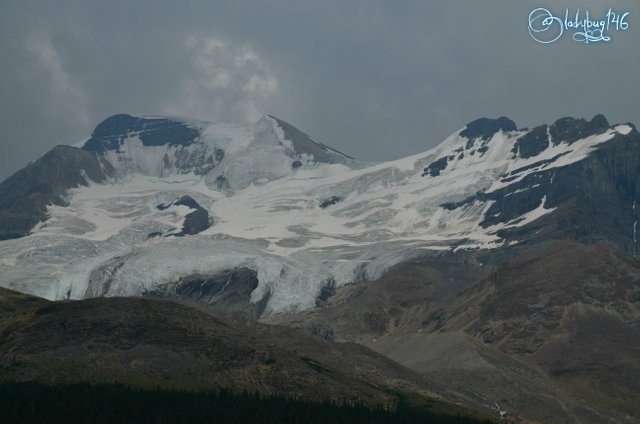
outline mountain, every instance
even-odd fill
[[[248,126],[189,121],[173,118],[114,115],[98,125],[82,148],[58,147],[0,184],[0,227],[4,241],[0,243],[0,285],[51,299],[178,293],[192,293],[189,285],[240,273],[250,294],[242,299],[259,316],[314,307],[328,293],[350,283],[375,280],[393,266],[415,258],[530,245],[554,239],[570,239],[585,243],[607,242],[634,256],[636,249],[636,191],[640,136],[631,124],[611,126],[601,114],[590,120],[567,118],[532,129],[519,129],[509,118],[481,119],[470,123],[431,150],[399,160],[375,164],[362,163],[320,143],[284,121],[268,116]],[[226,285],[210,284],[209,302]]]
[[[0,286],[59,302],[0,291],[0,352],[9,362],[14,354],[22,359],[0,371],[8,380],[156,382],[254,389],[290,394],[302,387],[312,399],[323,393],[381,403],[392,402],[387,386],[438,397],[498,417],[512,414],[530,421],[567,423],[640,423],[639,326],[638,197],[640,169],[640,135],[632,124],[611,125],[601,114],[590,120],[566,118],[530,129],[520,128],[507,117],[474,120],[433,148],[404,159],[368,164],[340,153],[276,117],[266,116],[251,125],[220,124],[176,118],[115,115],[98,125],[83,147],[58,146],[0,184]],[[209,349],[203,339],[224,347],[224,352]],[[283,366],[270,373],[271,358]]]
[[[497,252],[521,249],[549,239],[572,239],[584,243],[607,242],[634,256],[636,248],[636,193],[638,133],[631,124],[611,126],[601,114],[590,121],[567,118],[531,129],[519,129],[509,118],[475,120],[431,150],[401,160],[367,165],[329,148],[282,120],[267,115],[252,125],[228,125],[171,118],[116,115],[99,124],[82,148],[59,146],[0,184],[0,224],[5,240],[0,245],[1,285],[53,299],[125,295],[182,293],[205,303],[219,301],[228,282],[238,284],[243,297],[233,301],[244,309],[249,302],[256,316],[312,307],[337,288],[350,283],[375,280],[393,266],[420,257],[465,254],[479,250],[493,251],[486,261],[499,261]]]

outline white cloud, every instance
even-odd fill
[[[49,96],[52,102],[55,106],[52,111],[56,114],[59,119],[71,121],[76,126],[80,128],[87,128],[91,125],[88,110],[88,98],[84,91],[74,82],[73,78],[65,69],[59,55],[57,50],[50,39],[44,36],[32,36],[27,38],[27,48],[34,56],[40,69],[45,73],[48,79]]]
[[[180,85],[180,96],[166,107],[170,113],[220,121],[243,122],[252,122],[267,112],[268,105],[278,92],[278,82],[265,60],[250,45],[238,45],[214,36],[202,37],[191,36],[185,43],[191,57],[190,68]]]

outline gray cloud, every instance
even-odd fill
[[[86,94],[74,81],[72,77],[64,68],[56,48],[48,38],[34,35],[29,37],[26,44],[28,51],[34,55],[35,69],[40,72],[40,77],[43,78],[48,88],[47,92],[41,94],[41,99],[51,106],[55,105],[51,111],[55,116],[57,120],[71,119],[74,124],[81,128],[86,128],[90,123],[88,112],[88,99]]]
[[[561,6],[547,1],[553,10],[581,7],[598,14],[610,6],[631,12],[629,31],[612,34],[614,39],[608,45],[583,45],[565,38],[553,45],[540,45],[529,37],[526,22],[528,13],[541,2],[501,0],[413,1],[368,0],[303,2],[296,0],[191,1],[186,4],[170,1],[84,1],[5,0],[0,3],[0,121],[2,127],[0,180],[57,144],[72,144],[85,140],[98,122],[113,113],[174,114],[218,121],[247,122],[267,113],[279,116],[339,150],[366,160],[391,159],[426,150],[475,117],[508,115],[521,126],[532,126],[568,115],[589,117],[602,112],[614,122],[639,122],[640,75],[640,7],[635,0],[600,1],[594,0],[569,0]]]
[[[268,108],[270,102],[275,102],[279,82],[259,54],[248,45],[237,45],[215,36],[210,35],[206,37],[192,36],[186,40],[185,47],[190,57],[190,61],[183,77],[179,83],[179,92],[176,98],[167,100],[162,108],[175,114],[205,119],[214,117],[218,120],[224,120],[240,122],[252,122],[260,118]]]

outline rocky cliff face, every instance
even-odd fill
[[[592,152],[582,160],[563,166],[545,169],[545,161],[539,161],[503,175],[503,180],[518,180],[504,187],[488,193],[479,193],[456,205],[449,205],[452,209],[476,200],[492,202],[481,225],[486,228],[505,222],[515,222],[524,215],[539,208],[553,211],[535,221],[519,227],[501,229],[496,234],[509,240],[530,242],[552,239],[570,239],[585,243],[608,242],[631,255],[635,255],[637,248],[636,228],[638,216],[636,206],[640,176],[640,134],[632,127],[626,134],[619,134]],[[570,144],[579,143],[578,138],[594,137],[604,133],[609,128],[604,117],[598,116],[590,122],[565,118],[548,127],[539,127],[519,138],[516,142],[514,154],[529,156],[525,147],[536,150],[536,145],[547,148],[562,139]],[[520,179],[519,173],[534,170]]]

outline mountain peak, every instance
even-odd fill
[[[109,117],[96,126],[90,138],[82,148],[86,150],[100,153],[109,150],[117,150],[123,143],[125,139],[131,136],[138,136],[144,146],[175,145],[188,145],[195,141],[200,135],[200,131],[185,123],[172,118],[158,117],[138,117],[125,114],[117,114]]]
[[[566,142],[570,144],[576,141],[595,134],[603,133],[609,129],[610,125],[607,119],[602,114],[598,114],[590,121],[580,118],[566,117],[556,120],[549,128],[549,133],[555,145],[561,142]]]
[[[476,138],[480,138],[484,140],[488,140],[496,133],[500,131],[516,131],[517,129],[516,123],[506,117],[503,116],[496,119],[486,118],[481,118],[473,121],[467,124],[464,130],[460,131],[460,136],[471,139]]]
[[[266,115],[267,118],[273,120],[278,127],[283,131],[284,138],[292,143],[296,154],[308,154],[313,155],[314,159],[319,162],[334,163],[340,163],[344,164],[353,161],[354,158],[321,143],[315,140],[310,136],[287,122],[271,115]]]

